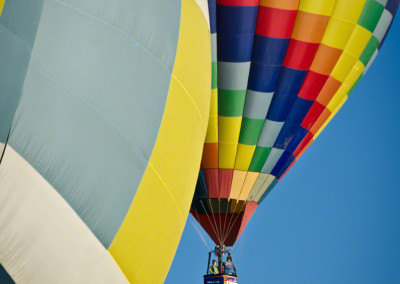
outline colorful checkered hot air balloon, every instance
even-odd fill
[[[299,158],[320,133],[345,102],[376,56],[387,33],[399,4],[397,0],[210,0],[209,5],[212,42],[213,78],[211,108],[208,130],[205,142],[201,169],[191,210],[192,214],[217,245],[232,246],[235,242],[258,206],[287,171]]]
[[[209,111],[211,76],[211,56],[207,4],[205,0],[5,0],[1,2],[0,31],[0,263],[16,283],[160,283],[164,281],[176,250],[188,215],[198,173]],[[7,283],[3,275],[4,270],[0,269],[0,283]]]

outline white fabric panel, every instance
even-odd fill
[[[260,199],[263,195],[265,192],[273,182],[275,178],[275,176],[271,175],[268,174],[268,175],[263,185],[254,198],[255,202],[257,202],[258,203]]]
[[[284,122],[279,122],[266,119],[264,123],[263,127],[257,146],[266,147],[271,147],[275,144],[276,139],[280,132],[284,124]]]
[[[373,35],[377,38],[379,42],[381,42],[388,29],[393,18],[392,14],[387,10],[385,9],[382,14],[380,19],[374,31]]]
[[[256,91],[251,90],[247,90],[246,99],[245,103],[243,116],[248,118],[257,119],[265,119],[274,93],[273,92],[269,93],[258,92]]]
[[[211,48],[212,62],[217,62],[217,37],[216,33],[212,33],[214,34],[211,34]]]
[[[12,278],[18,283],[129,283],[109,253],[62,197],[16,152],[8,145],[0,169],[0,261]]]
[[[271,172],[280,158],[284,152],[286,150],[282,149],[272,148],[272,149],[261,171],[263,173],[271,173]]]
[[[383,6],[387,6],[386,5],[388,1],[389,0],[377,0],[375,1],[383,5]]]
[[[208,4],[207,0],[195,0],[196,4],[197,3],[201,10],[204,15],[208,25],[210,28],[209,19],[209,15]]]
[[[249,195],[247,199],[247,201],[255,201],[255,197],[262,187],[266,179],[268,178],[269,174],[266,174],[260,173]]]
[[[217,67],[218,69],[217,76],[218,74],[218,88],[228,90],[246,90],[247,86],[250,67],[250,62],[226,62],[218,61]]]
[[[0,160],[2,156],[4,150],[5,144],[1,143],[0,144]]]

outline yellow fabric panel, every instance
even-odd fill
[[[216,89],[212,89],[211,91],[211,95],[210,110],[209,119],[205,143],[213,143],[218,142],[218,90]]]
[[[247,171],[249,168],[254,152],[256,148],[256,145],[247,145],[239,143],[238,146],[235,164],[235,169]]]
[[[365,67],[363,63],[362,62],[358,60],[347,77],[343,83],[343,84],[349,91],[362,73]]]
[[[345,50],[352,54],[355,58],[359,58],[367,45],[372,35],[370,31],[359,25],[356,25],[356,26],[345,48]]]
[[[366,0],[337,0],[336,3],[335,7],[334,12],[335,17],[339,18],[348,22],[355,24],[357,23],[360,16],[364,7]]]
[[[337,80],[341,82],[344,82],[346,78],[352,69],[357,60],[355,57],[345,50],[344,50],[342,54],[332,72],[331,75],[333,77]]]
[[[321,42],[322,43],[328,46],[343,50],[345,47],[350,37],[355,26],[355,24],[343,21],[339,19],[332,16],[327,26],[325,33]]]
[[[223,143],[238,143],[242,119],[242,117],[229,117],[219,116],[218,122],[219,126],[219,141]]]
[[[330,16],[332,14],[335,3],[335,0],[327,0],[323,1],[319,0],[302,0],[300,2],[298,10],[315,14],[322,15]]]
[[[210,113],[210,117],[218,117],[218,89],[212,89],[211,92]]]
[[[171,264],[181,236],[189,210],[198,174],[209,111],[211,82],[211,68],[210,37],[208,24],[201,10],[194,0],[182,0],[180,32],[175,62],[165,109],[157,139],[148,165],[131,206],[109,250],[112,255],[131,283],[162,283],[165,279]],[[152,244],[148,246],[143,244]]]
[[[242,192],[247,192],[246,200],[249,196],[251,191],[252,191],[254,185],[260,173],[256,172],[247,172],[246,178],[244,183],[243,186]]]
[[[237,143],[231,143],[233,144],[225,143],[221,143],[221,141],[218,145],[218,156],[219,168],[224,169],[233,169],[234,167],[237,149]]]
[[[0,16],[2,12],[2,11],[5,1],[6,0],[0,0]]]
[[[211,143],[218,142],[218,117],[211,117],[211,115],[208,122],[207,135],[206,133],[205,143]]]
[[[246,179],[244,183],[238,199],[241,200],[247,200],[248,197],[254,184],[257,179],[259,173],[251,172],[247,172]]]
[[[234,170],[232,181],[231,189],[229,198],[231,199],[235,199],[237,200],[242,189],[247,173],[248,172],[244,171]]]
[[[348,90],[343,84],[338,90],[332,99],[327,106],[327,107],[332,114],[340,104],[343,98],[343,97],[347,97]]]
[[[346,96],[342,97],[342,98],[334,112],[332,112],[332,113],[325,123],[324,123],[318,131],[313,137],[313,140],[315,140],[329,123],[332,119],[334,117],[344,104],[348,98],[347,94]]]

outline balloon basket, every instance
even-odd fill
[[[231,275],[204,275],[204,284],[236,284],[238,283],[237,278],[237,276]]]

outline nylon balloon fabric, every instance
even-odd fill
[[[102,0],[2,0],[0,6],[0,154],[0,282],[35,283],[162,283],[165,279],[177,248],[189,212],[201,160],[202,147],[206,133],[209,110],[211,81],[209,24],[206,0]]]
[[[272,189],[317,137],[342,106],[374,60],[386,36],[399,4],[399,0],[233,0],[209,0],[211,30],[213,38],[213,78],[217,78],[213,85],[209,125],[203,151],[202,164],[191,209],[192,214],[217,245],[233,246],[258,206]]]

